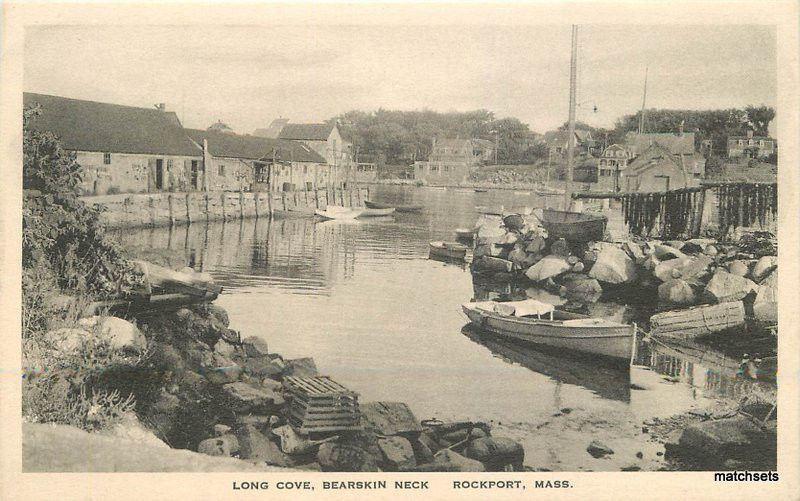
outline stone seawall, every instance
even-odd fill
[[[105,208],[102,218],[106,225],[113,228],[130,227],[167,226],[201,221],[264,217],[281,214],[302,214],[311,215],[316,208],[324,209],[327,204],[361,207],[369,197],[369,188],[341,189],[330,188],[313,191],[276,192],[185,192],[107,195],[81,197],[85,203]]]

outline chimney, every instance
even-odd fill
[[[159,103],[155,105],[155,107],[156,109],[162,112],[164,112],[166,111],[166,107],[165,103]]]
[[[754,132],[752,129],[748,129],[747,132],[747,138],[752,140]]]

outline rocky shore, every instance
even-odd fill
[[[93,391],[116,392],[135,400],[135,416],[126,416],[126,427],[136,429],[143,437],[151,430],[153,442],[162,441],[173,448],[194,451],[211,456],[240,459],[258,465],[324,471],[495,471],[523,468],[524,452],[521,445],[510,439],[494,436],[486,423],[462,422],[419,421],[402,402],[361,402],[359,429],[301,434],[289,422],[291,401],[295,397],[286,385],[286,377],[308,378],[319,375],[314,360],[309,358],[289,359],[270,351],[266,341],[256,336],[244,336],[230,328],[227,311],[213,304],[198,304],[173,310],[130,316],[126,319],[110,316],[91,317],[82,321],[79,328],[58,330],[48,333],[53,349],[63,353],[80,351],[99,334],[108,341],[108,348],[124,355],[116,364],[96,370],[91,382]],[[44,370],[26,363],[27,378],[40,377]]]

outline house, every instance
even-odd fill
[[[621,177],[624,181],[621,190],[627,192],[660,192],[694,186],[699,184],[685,169],[680,157],[672,154],[666,147],[655,141],[646,149],[637,155],[635,159],[630,162]]]
[[[777,152],[777,143],[772,137],[764,136],[754,136],[753,130],[748,130],[746,136],[730,136],[727,141],[727,153],[729,158],[737,158],[741,157],[752,158],[765,158]]]
[[[569,132],[566,130],[557,130],[545,133],[542,137],[543,141],[548,148],[551,155],[565,155],[569,147]],[[575,129],[574,145],[576,154],[591,154],[595,152],[596,148],[596,144],[589,130],[585,130]]]
[[[202,171],[202,150],[187,137],[175,113],[166,111],[163,104],[149,109],[25,92],[23,96],[24,107],[41,106],[41,114],[32,123],[32,128],[56,134],[65,149],[74,152],[84,174],[81,187],[86,194],[137,193],[199,189],[198,180]]]
[[[495,164],[496,145],[494,142],[483,139],[472,139],[473,151],[473,155],[477,157],[479,163],[484,164]]]
[[[299,142],[277,139],[272,139],[246,135],[239,135],[210,128],[206,130],[186,129],[186,132],[193,142],[203,149],[206,178],[204,182],[209,190],[278,191],[310,190],[316,187],[326,186],[330,181],[330,168],[323,157],[310,148]]]
[[[377,178],[377,164],[373,163],[365,162],[360,162],[356,164],[355,171],[355,180],[358,182],[374,182]]]
[[[621,179],[627,169],[629,161],[632,159],[632,153],[627,149],[621,145],[615,143],[604,149],[598,161],[598,173],[597,181],[600,188],[605,190],[618,192],[621,188]]]
[[[272,121],[268,128],[260,128],[255,130],[253,134],[254,136],[273,139],[277,139],[280,133],[283,128],[289,121],[289,119],[278,118]]]
[[[628,132],[625,137],[623,146],[628,149],[632,156],[637,156],[650,147],[653,143],[657,143],[668,150],[672,155],[681,156],[692,156],[695,152],[695,135],[693,132],[685,133],[681,126],[677,133],[646,133]]]
[[[352,161],[351,144],[343,140],[337,125],[333,123],[313,124],[301,124],[285,123],[279,133],[277,138],[302,142],[325,158],[328,164],[334,166],[346,166]]]
[[[481,152],[476,152],[473,140],[456,138],[438,140],[434,138],[431,152],[428,161],[419,161],[414,163],[414,178],[427,183],[436,184],[457,184],[466,180],[472,169],[481,163]]]

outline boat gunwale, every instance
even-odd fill
[[[500,315],[496,313],[482,310],[461,305],[465,312],[470,311],[476,313],[482,317],[491,318],[502,322],[506,322],[519,325],[540,325],[568,330],[583,330],[587,329],[598,330],[618,330],[623,329],[630,330],[629,334],[587,336],[568,336],[571,338],[600,338],[629,337],[635,333],[633,325],[625,324],[620,324],[616,326],[564,325],[562,320],[554,320],[523,317],[511,317]],[[537,336],[562,338],[566,336],[555,336],[547,334],[527,334]]]

